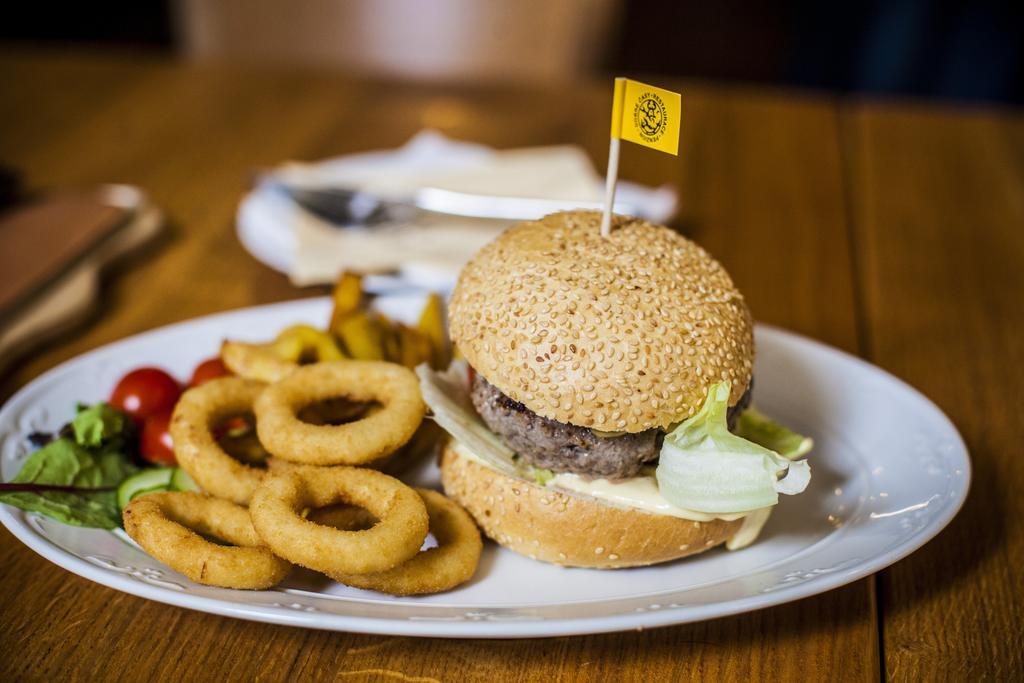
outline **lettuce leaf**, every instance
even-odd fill
[[[794,460],[807,454],[813,448],[813,440],[809,437],[797,433],[763,415],[753,407],[749,407],[741,413],[737,421],[736,434],[746,439],[775,452],[782,457],[790,460]]]
[[[103,402],[91,406],[82,407],[71,422],[72,431],[75,440],[79,445],[89,447],[98,447],[116,438],[125,436],[130,428],[130,421],[126,415]]]
[[[18,485],[31,490],[0,491],[0,501],[27,511],[38,512],[70,525],[111,529],[121,525],[121,514],[116,502],[115,486],[137,470],[126,453],[131,426],[127,417],[104,404],[81,409],[71,424],[71,436],[58,438],[32,454],[9,484]],[[50,487],[58,487],[66,490],[54,490]]]
[[[810,468],[806,461],[791,462],[770,448],[730,432],[726,421],[730,388],[728,381],[712,385],[701,411],[680,424],[665,437],[656,473],[661,494],[670,502],[683,508],[710,513],[744,512],[777,505],[779,492],[792,495],[804,491],[810,479]]]
[[[555,474],[551,469],[530,467],[530,473],[535,483],[541,486],[546,486],[550,480],[554,478]]]
[[[467,389],[468,380],[455,362],[446,372],[433,371],[425,362],[416,367],[423,399],[432,412],[434,421],[451,436],[464,445],[477,456],[499,471],[512,476],[520,476],[513,451],[486,427],[473,408]]]

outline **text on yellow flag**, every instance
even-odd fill
[[[622,139],[674,155],[678,155],[681,111],[681,96],[677,93],[624,78],[615,78],[611,131],[611,137]]]

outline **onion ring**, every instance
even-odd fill
[[[305,361],[324,362],[345,358],[331,335],[325,331],[306,325],[294,325],[281,331],[273,342],[262,344],[255,344],[231,341],[225,341],[222,345],[220,355],[226,367],[235,375],[266,382],[275,382],[290,374]]]
[[[410,440],[420,424],[425,411],[416,376],[410,369],[388,362],[344,360],[300,367],[287,377],[266,389],[257,399],[254,408],[257,419],[257,432],[262,445],[274,456],[300,464],[319,465],[355,465],[368,463],[391,454]],[[314,425],[303,422],[296,416],[303,408],[319,401],[343,397],[356,402],[379,402],[382,408],[357,421],[339,425]]]
[[[292,562],[318,571],[356,574],[384,571],[400,564],[417,554],[428,532],[428,516],[424,503],[414,490],[394,478],[373,470],[348,467],[304,467],[268,476],[253,496],[249,512],[256,531],[274,553]],[[326,507],[340,502],[362,507],[379,520],[371,529],[360,531],[345,531],[314,523],[302,517],[304,509]]]
[[[373,527],[379,520],[367,510],[354,506],[341,504],[310,510],[306,517],[309,521],[322,525],[345,531],[364,531]]]
[[[262,382],[237,377],[226,377],[215,379],[188,390],[182,395],[174,409],[169,429],[178,463],[205,492],[241,505],[248,504],[253,492],[265,476],[266,470],[245,464],[231,457],[218,442],[213,433],[214,427],[226,418],[252,411],[254,402],[266,386]]]
[[[398,478],[419,464],[426,457],[437,453],[441,434],[441,430],[435,423],[424,420],[410,441],[393,453],[373,461],[361,464],[360,466],[380,471],[390,476]],[[288,461],[278,457],[266,458],[266,465],[268,470],[273,473],[279,473],[291,471],[306,467],[317,467],[310,465],[304,465]]]
[[[290,374],[299,364],[287,361],[276,354],[269,344],[253,344],[225,340],[221,346],[220,355],[222,361],[227,369],[237,376],[264,382],[274,382]]]
[[[478,565],[482,549],[480,533],[470,515],[456,503],[434,490],[416,489],[424,502],[429,516],[429,528],[439,546],[422,551],[406,562],[386,571],[367,574],[352,574],[330,573],[330,578],[347,585],[394,595],[411,595],[444,592],[464,583],[473,576]],[[367,520],[348,509],[323,512],[315,511],[308,517],[322,523],[345,525],[365,524]]]
[[[266,589],[278,583],[290,572],[291,564],[273,554],[263,543],[253,527],[246,509],[233,503],[196,492],[163,492],[146,494],[132,500],[123,512],[125,530],[148,554],[197,583],[236,589]],[[230,542],[232,546],[219,545],[202,537],[200,533]]]

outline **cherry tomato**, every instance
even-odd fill
[[[146,367],[134,370],[125,375],[117,384],[111,396],[110,405],[132,416],[137,422],[155,414],[172,409],[180,396],[181,390],[176,380],[164,371],[157,368]]]
[[[174,453],[172,439],[168,429],[172,413],[172,409],[168,409],[149,416],[144,421],[139,444],[140,452],[143,459],[153,464],[164,466],[177,466],[177,461]]]
[[[210,380],[220,377],[231,375],[230,371],[224,365],[220,358],[214,357],[201,362],[195,369],[189,383],[188,387],[196,387]]]

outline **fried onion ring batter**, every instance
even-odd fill
[[[321,362],[338,360],[345,357],[329,333],[307,325],[294,325],[284,330],[270,343],[259,344],[231,341],[225,341],[221,348],[221,358],[227,368],[235,375],[267,382],[274,382],[290,374],[304,362]]]
[[[205,492],[241,505],[247,505],[253,492],[265,475],[266,470],[245,464],[231,457],[218,442],[212,430],[226,418],[251,412],[255,401],[266,386],[261,382],[235,377],[226,377],[212,380],[185,392],[175,406],[169,429],[178,463]]]
[[[273,456],[297,463],[313,465],[355,465],[368,463],[391,454],[410,440],[420,424],[425,412],[416,375],[409,369],[388,362],[343,360],[300,367],[287,377],[268,387],[255,402],[259,441]],[[383,407],[361,419],[341,425],[312,425],[299,419],[298,414],[308,405],[334,398],[342,398],[361,403],[377,402]]]
[[[436,491],[417,488],[417,492],[422,498],[429,516],[429,529],[439,545],[423,551],[404,563],[387,571],[365,574],[330,573],[331,578],[347,585],[394,595],[410,595],[436,593],[449,590],[469,580],[476,570],[482,549],[480,534],[472,518],[456,503]],[[349,508],[322,513],[315,511],[308,516],[311,520],[334,525],[365,525],[366,519]]]
[[[303,467],[269,476],[255,492],[250,507],[252,523],[260,537],[278,555],[292,562],[321,572],[361,574],[388,570],[415,556],[425,540],[428,530],[428,515],[423,501],[414,490],[393,477],[369,469],[346,467]],[[360,531],[345,531],[325,526],[303,518],[304,509],[330,506],[339,503],[345,503],[363,508],[379,520],[372,528]]]
[[[263,543],[253,527],[246,509],[233,503],[194,492],[163,492],[143,495],[131,501],[123,513],[125,530],[148,554],[200,584],[239,589],[265,589],[279,583],[291,569],[290,563],[274,555]],[[210,541],[199,534],[221,539],[233,545],[227,546]]]

